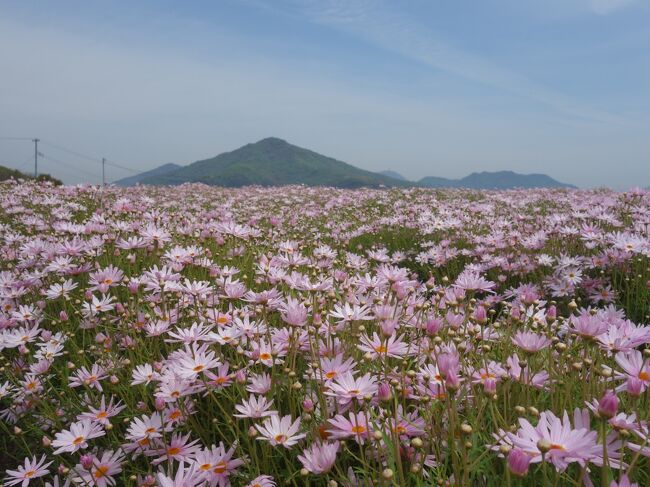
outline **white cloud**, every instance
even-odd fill
[[[606,15],[622,9],[631,5],[637,1],[635,0],[590,0],[590,6],[592,10],[596,13],[600,15]]]

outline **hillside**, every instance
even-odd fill
[[[0,182],[10,179],[15,179],[32,180],[35,178],[31,175],[29,175],[15,169],[12,169],[5,166],[0,165]],[[40,174],[37,178],[38,181],[47,181],[51,182],[56,185],[61,185],[62,183],[60,180],[55,178],[48,174]]]
[[[248,144],[233,151],[224,153],[212,158],[195,162],[189,165],[167,173],[144,177],[140,180],[143,184],[174,185],[190,182],[201,182],[206,184],[233,187],[252,185],[273,186],[277,185],[304,184],[310,186],[331,186],[345,188],[392,186],[408,186],[408,183],[380,174],[360,169],[349,164],[288,143],[282,139],[271,137],[255,143]]]
[[[132,176],[121,179],[115,182],[114,184],[120,186],[132,186],[142,182],[142,180],[150,177],[154,177],[163,175],[174,171],[181,168],[182,166],[172,163],[168,163],[148,171]]]
[[[436,177],[426,177],[421,179],[418,183],[422,186],[436,188],[448,187],[478,189],[502,189],[525,188],[575,188],[575,186],[557,181],[549,176],[544,174],[521,174],[510,171],[499,171],[497,172],[475,172],[461,179],[451,179]]]
[[[395,171],[391,170],[383,170],[378,173],[395,179],[397,179],[403,181],[407,181],[407,178],[405,177],[401,174]]]

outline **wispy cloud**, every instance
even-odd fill
[[[535,81],[519,73],[514,69],[500,66],[485,58],[457,47],[452,42],[437,35],[416,19],[391,7],[387,2],[380,0],[364,0],[353,2],[345,0],[290,0],[284,3],[275,1],[253,0],[254,4],[274,10],[282,5],[286,14],[299,15],[311,22],[333,28],[359,38],[368,43],[444,72],[530,100],[551,108],[558,113],[574,118],[579,122],[620,125],[627,125],[629,121],[617,114],[595,108]],[[591,0],[600,11],[618,8],[633,0]]]
[[[597,14],[602,15],[606,15],[622,9],[636,3],[637,0],[590,0],[590,6],[593,11]]]

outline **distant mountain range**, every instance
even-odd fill
[[[122,186],[130,186],[138,184],[161,185],[175,185],[192,182],[229,187],[238,187],[252,185],[273,186],[295,184],[303,184],[309,186],[331,186],[343,188],[374,187],[425,187],[440,188],[444,187],[482,189],[530,188],[547,187],[573,187],[542,174],[523,175],[508,171],[473,173],[459,180],[434,177],[426,177],[416,182],[407,181],[400,173],[388,170],[377,173],[361,169],[349,164],[291,144],[279,138],[270,137],[222,154],[184,166],[170,163],[140,174],[119,180],[115,184]]]
[[[458,188],[481,189],[501,189],[524,188],[576,188],[576,186],[560,182],[544,174],[519,174],[512,171],[500,171],[496,172],[475,172],[461,179],[450,179],[438,177],[426,177],[417,182],[422,186],[433,188]]]

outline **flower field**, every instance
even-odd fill
[[[489,191],[404,189],[386,190],[346,190],[298,187],[225,189],[203,186],[112,188],[5,183],[0,186],[0,478],[4,485],[161,486],[381,486],[650,485],[650,347],[650,191],[558,190]]]

